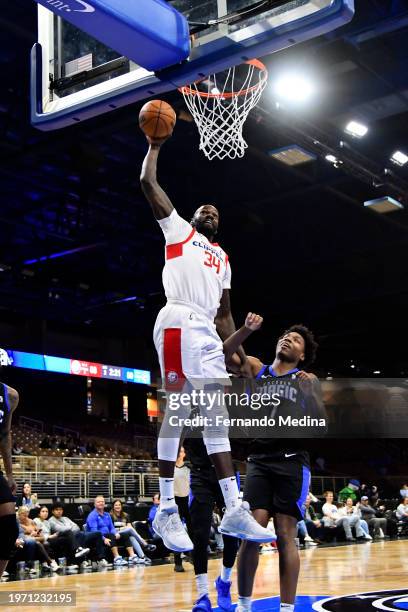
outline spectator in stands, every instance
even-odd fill
[[[321,543],[324,539],[324,528],[323,524],[319,518],[318,518],[314,508],[311,504],[312,499],[310,493],[306,497],[305,503],[305,507],[304,520],[306,525],[307,531],[311,538],[314,542]]]
[[[27,567],[26,571],[33,574],[39,573],[32,566],[32,562],[37,558],[45,562],[45,558],[41,556],[41,552],[37,550],[37,542],[32,538],[25,537],[24,530],[17,519],[19,534],[15,544],[15,550],[12,558],[15,563],[22,561],[26,562]],[[3,572],[3,576],[9,576],[8,572]]]
[[[29,509],[25,506],[21,506],[18,511],[17,515],[18,521],[24,533],[24,542],[35,542],[36,546],[36,551],[42,561],[43,570],[56,571],[59,569],[57,562],[50,557],[43,544],[44,537],[39,534],[37,527],[32,519],[29,518]]]
[[[19,506],[26,506],[29,510],[35,508],[40,508],[38,502],[38,498],[37,494],[33,494],[31,489],[31,485],[28,483],[24,483],[22,493],[23,495],[17,496],[16,505]]]
[[[136,531],[130,522],[128,514],[124,512],[121,500],[117,499],[113,502],[112,509],[110,513],[114,526],[122,536],[128,536],[134,551],[133,556],[129,556],[129,562],[138,563],[148,565],[152,564],[150,558],[146,557],[143,551],[142,547],[151,552],[155,551],[157,546],[148,544]]]
[[[327,491],[325,494],[326,503],[322,506],[323,518],[323,523],[325,527],[330,528],[343,527],[347,541],[354,541],[351,529],[352,525],[356,527],[356,533],[358,538],[365,539],[365,535],[361,527],[360,521],[357,516],[352,520],[344,513],[342,515],[336,505],[333,503],[334,495],[332,491]]]
[[[23,452],[23,451],[22,447],[19,447],[17,443],[18,442],[14,442],[12,448],[12,455],[17,455],[17,456],[22,454]]]
[[[378,501],[379,497],[378,487],[375,485],[370,485],[362,484],[360,488],[360,493],[361,497],[366,496],[367,496],[369,501],[370,505],[374,507]]]
[[[51,526],[48,517],[49,514],[47,506],[42,506],[38,516],[34,520],[40,535],[43,536],[45,547],[50,547],[53,557],[66,557],[68,562],[68,569],[77,569],[78,567],[74,562],[91,552],[89,548],[78,547],[74,532],[70,530],[62,531],[56,531],[51,534]]]
[[[400,492],[401,497],[403,498],[408,497],[408,484],[404,484],[401,489]]]
[[[109,565],[105,557],[105,553],[101,533],[97,532],[87,533],[81,531],[76,523],[72,521],[69,517],[63,516],[64,512],[64,507],[60,502],[56,502],[52,508],[52,516],[49,521],[50,529],[51,533],[66,534],[71,531],[74,536],[77,549],[75,553],[80,553],[84,549],[91,549],[100,567],[105,567]],[[82,557],[84,553],[77,556]]]
[[[353,479],[349,481],[348,485],[341,490],[338,494],[338,501],[345,503],[348,498],[352,499],[354,504],[358,499],[358,493],[360,486],[360,482]]]
[[[377,517],[377,513],[375,509],[371,505],[370,507],[368,496],[363,496],[360,503],[359,508],[362,518],[366,521],[368,525],[373,531],[374,537],[379,538],[384,538],[387,534],[387,519],[383,518]]]
[[[94,501],[94,510],[88,515],[86,523],[88,531],[93,532],[97,531],[101,533],[105,546],[111,549],[114,559],[114,566],[118,566],[127,565],[127,562],[119,555],[118,548],[118,544],[122,543],[127,549],[130,558],[135,554],[129,540],[128,536],[122,536],[114,526],[111,517],[108,512],[105,512],[105,500],[103,496],[97,496]]]
[[[297,522],[297,536],[301,541],[301,543],[306,543],[314,546],[318,544],[311,538],[311,537],[308,532],[305,521],[304,520]]]
[[[211,535],[213,535],[216,543],[216,550],[219,552],[223,552],[224,548],[224,543],[222,535],[219,529],[221,523],[222,517],[221,519],[221,514],[216,504],[214,504],[212,516],[211,529]]]
[[[161,539],[154,531],[152,527],[152,524],[155,517],[157,511],[158,511],[160,503],[160,493],[156,493],[153,497],[153,504],[149,512],[148,519],[149,531],[153,539]]]
[[[339,513],[349,518],[351,522],[351,527],[356,526],[356,517],[359,519],[361,527],[364,533],[366,540],[372,540],[372,537],[370,536],[368,523],[362,518],[360,509],[359,508],[359,504],[354,505],[352,498],[348,498],[344,506],[339,509]],[[357,533],[357,527],[356,530]]]
[[[326,460],[322,457],[320,456],[316,458],[315,463],[315,469],[316,473],[326,473]]]
[[[39,446],[40,448],[45,449],[50,449],[51,447],[50,437],[47,435],[46,435],[41,442]]]
[[[403,497],[402,501],[398,506],[396,512],[396,516],[399,521],[407,522],[408,524],[408,497]]]

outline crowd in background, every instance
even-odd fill
[[[298,523],[298,534],[301,541],[306,544],[314,545],[343,539],[348,542],[361,541],[369,542],[375,539],[386,539],[400,534],[408,535],[408,485],[402,485],[400,492],[400,502],[397,506],[395,503],[387,504],[382,501],[377,486],[362,484],[357,480],[351,479],[347,486],[338,492],[336,502],[333,491],[325,491],[323,504],[315,497],[311,493],[307,496],[304,509],[304,520]],[[316,504],[320,505],[317,510]]]
[[[113,500],[108,512],[104,496],[97,496],[94,500],[94,507],[86,517],[85,521],[74,520],[66,515],[63,504],[56,502],[49,508],[38,503],[38,496],[32,492],[30,484],[25,483],[16,501],[19,535],[15,545],[14,562],[16,566],[24,561],[26,573],[51,572],[88,570],[133,565],[150,565],[152,552],[168,558],[169,553],[151,527],[160,501],[160,494],[155,494],[147,518],[146,533],[140,534],[138,524],[132,523],[120,499]],[[400,501],[390,500],[384,501],[377,486],[363,484],[352,478],[347,486],[338,492],[326,491],[321,500],[310,492],[304,506],[304,519],[298,523],[299,545],[312,546],[334,542],[370,541],[408,534],[408,484],[402,485],[399,493]],[[189,528],[188,511],[189,471],[182,456],[176,471],[179,480],[176,499],[182,511],[186,528]],[[208,544],[208,552],[221,553],[223,544],[218,529],[222,512],[214,507],[210,540]],[[174,555],[175,571],[184,571],[180,555]],[[275,546],[265,546],[264,550],[276,550]]]

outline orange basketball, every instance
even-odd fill
[[[146,103],[142,108],[139,115],[139,123],[140,127],[145,134],[151,138],[160,140],[169,136],[173,131],[176,121],[176,114],[172,107],[164,101],[160,100],[154,100]]]

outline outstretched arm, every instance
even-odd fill
[[[152,142],[148,137],[149,149],[143,163],[140,179],[141,185],[143,192],[151,206],[154,216],[158,220],[164,219],[170,215],[174,208],[170,200],[165,192],[158,183],[157,178],[157,161],[162,143]]]
[[[0,452],[3,460],[6,477],[13,494],[15,494],[17,488],[13,477],[12,462],[12,444],[11,427],[12,415],[18,404],[19,398],[17,391],[7,386],[6,388],[7,400],[10,409],[5,419],[4,430],[0,436]]]
[[[219,308],[215,319],[216,329],[222,340],[225,340],[231,336],[236,330],[235,324],[231,312],[230,295],[229,289],[224,289],[222,295]],[[243,348],[240,345],[236,351],[241,360],[241,375],[245,377],[252,377],[251,370],[248,362],[247,357]]]
[[[237,352],[241,344],[255,331],[261,328],[263,320],[261,316],[254,313],[248,313],[244,325],[225,340],[223,344],[224,351],[226,362],[232,357],[233,353]]]

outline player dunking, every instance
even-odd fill
[[[310,484],[310,459],[305,447],[305,440],[293,438],[254,439],[250,445],[245,486],[244,499],[250,503],[255,517],[261,525],[267,525],[270,517],[274,518],[279,554],[280,592],[281,599],[280,612],[293,612],[300,564],[295,541],[297,530],[297,522],[303,518],[302,509]],[[261,392],[278,393],[283,399],[277,409],[279,413],[297,418],[307,415],[324,419],[326,415],[320,396],[319,382],[315,376],[297,368],[313,362],[317,346],[312,333],[303,325],[294,325],[282,334],[277,343],[275,359],[269,367],[256,358],[249,357],[253,375]],[[239,600],[237,612],[247,612],[251,610],[251,600],[254,580],[259,558],[259,546],[250,542],[243,542],[238,561],[238,580]]]
[[[235,331],[230,309],[229,295],[231,271],[227,255],[214,240],[219,225],[219,212],[213,205],[204,205],[197,209],[190,224],[180,217],[166,194],[157,182],[157,162],[162,142],[153,141],[147,137],[150,146],[142,166],[141,179],[142,189],[165,236],[166,248],[166,260],[163,272],[163,280],[167,301],[166,306],[159,312],[154,329],[154,340],[159,359],[163,381],[169,388],[181,380],[206,379],[228,379],[220,334],[224,339]],[[241,504],[231,456],[228,435],[204,432],[206,448],[214,466],[223,495],[226,509],[222,524],[225,533],[256,541],[270,541],[275,538],[271,532],[257,523],[245,505]],[[181,432],[173,429],[172,437],[158,436],[159,477],[161,500],[160,509],[156,514],[153,527],[168,548],[179,552],[191,550],[193,546],[181,523],[174,500],[174,472]],[[246,357],[241,349],[240,357],[246,367]]]
[[[12,415],[18,404],[18,392],[2,383],[0,383],[0,450],[4,466],[5,476],[0,471],[0,578],[6,568],[19,533],[15,511],[15,502],[16,484],[13,477],[12,468],[12,443],[10,427],[11,427]]]

